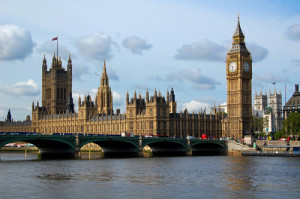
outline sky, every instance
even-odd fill
[[[91,95],[93,100],[98,89],[105,59],[114,101],[114,109],[119,108],[124,114],[126,106],[126,92],[132,98],[135,91],[145,97],[147,88],[152,96],[155,89],[165,96],[167,91],[174,87],[178,112],[187,108],[190,112],[225,103],[227,99],[226,88],[226,53],[230,49],[239,13],[241,27],[244,34],[247,48],[252,52],[253,65],[252,93],[263,91],[268,93],[275,90],[282,92],[283,104],[292,96],[295,84],[299,84],[300,66],[300,0],[255,0],[247,1],[233,0],[221,1],[187,0],[183,1],[175,0],[116,0],[104,1],[100,0],[72,1],[47,0],[43,1],[33,0],[22,1],[12,0],[0,0],[0,121],[5,119],[9,108],[15,120],[22,120],[31,114],[32,101],[41,103],[42,61],[45,54],[49,70],[53,55],[56,50],[56,41],[51,40],[58,35],[59,54],[62,60],[62,65],[66,69],[69,54],[71,55],[73,66],[73,97],[77,111],[78,96]]]

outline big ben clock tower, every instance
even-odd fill
[[[233,36],[233,40],[231,50],[227,53],[226,64],[227,93],[228,123],[228,135],[232,137],[236,140],[242,138],[246,134],[252,131],[252,69],[252,58],[250,53],[247,49],[244,40],[244,35],[241,29],[238,16],[237,26]]]

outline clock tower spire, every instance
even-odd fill
[[[227,98],[228,114],[227,127],[228,131],[222,136],[229,136],[235,139],[240,139],[246,134],[252,132],[252,59],[251,54],[246,47],[244,39],[245,37],[242,31],[240,24],[239,15],[238,17],[237,26],[235,31],[233,37],[232,47],[227,54],[226,61],[226,68],[227,90]]]

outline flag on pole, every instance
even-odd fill
[[[57,43],[57,58],[58,56],[58,34],[56,37],[52,38],[52,41],[55,41],[56,39]]]

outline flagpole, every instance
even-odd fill
[[[58,53],[58,34],[57,37],[57,60],[59,58]]]

